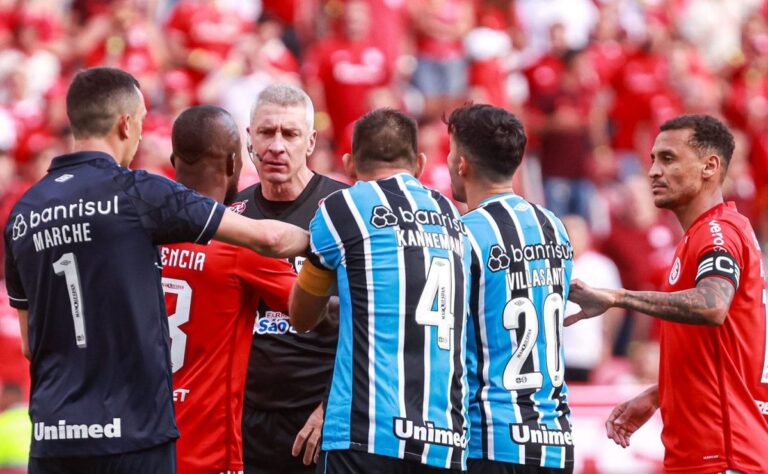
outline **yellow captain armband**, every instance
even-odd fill
[[[321,297],[330,295],[332,287],[335,282],[335,272],[330,271],[316,267],[307,259],[303,264],[296,283],[305,291],[310,294]]]

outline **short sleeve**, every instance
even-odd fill
[[[697,284],[703,279],[709,277],[717,277],[729,280],[738,289],[741,270],[743,266],[743,242],[740,234],[736,228],[730,223],[715,219],[711,219],[699,227],[690,238],[688,248],[690,255],[694,260],[696,267],[695,283]]]
[[[205,243],[211,239],[217,230],[226,208],[212,199],[201,195],[172,180],[142,171],[133,171],[120,176],[122,188],[135,207],[142,225],[151,235],[155,244],[166,244],[182,242]]]
[[[10,306],[17,309],[25,310],[29,308],[29,304],[26,292],[24,290],[18,270],[15,257],[12,252],[10,242],[9,234],[6,230],[4,242],[5,240],[5,268],[6,290],[9,297]]]
[[[320,206],[311,222],[309,227],[310,235],[310,250],[308,258],[313,265],[321,269],[334,270],[341,264],[342,257],[341,253],[342,243],[337,240],[338,234],[328,213],[327,208],[328,198]],[[342,193],[335,193],[332,198],[340,198]]]
[[[291,264],[287,260],[265,257],[244,248],[239,248],[236,267],[238,278],[257,295],[263,299],[269,308],[286,313],[288,309],[288,301],[291,289],[296,279],[296,275]]]

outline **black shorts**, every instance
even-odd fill
[[[308,408],[280,411],[262,411],[254,410],[246,405],[243,412],[242,430],[244,470],[245,474],[309,474],[314,473],[315,465],[305,466],[302,461],[303,453],[298,457],[293,457],[291,451],[295,438],[317,406]]]
[[[463,471],[435,467],[426,465],[413,461],[352,450],[333,450],[321,452],[317,467],[316,474],[357,474],[361,473],[370,474],[441,474],[458,473]]]
[[[136,451],[101,456],[41,458],[30,457],[28,467],[28,474],[80,474],[84,473],[95,474],[133,474],[137,473],[158,474],[175,474],[177,469],[176,462],[175,440],[154,447]]]
[[[468,459],[467,464],[468,469],[467,474],[573,474],[573,466],[562,468],[550,468],[493,461],[482,459]]]

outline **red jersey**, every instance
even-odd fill
[[[683,324],[663,321],[661,325],[661,359],[659,379],[659,398],[663,424],[662,440],[666,449],[664,465],[665,472],[686,473],[718,473],[730,468],[745,473],[768,473],[768,420],[761,413],[766,414],[765,402],[768,398],[768,373],[766,369],[766,293],[762,270],[760,248],[749,222],[730,202],[718,205],[701,215],[690,227],[676,250],[674,262],[664,289],[669,292],[691,289],[703,278],[725,278],[737,288],[724,324],[715,327]]]
[[[286,310],[289,293],[296,276],[288,261],[267,258],[240,247],[213,241],[209,245],[179,244],[160,247],[163,270],[162,282],[169,318],[175,408],[180,437],[177,443],[178,471],[191,474],[243,470],[241,428],[244,386],[256,312],[262,298],[270,307]]]

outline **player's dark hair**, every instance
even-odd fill
[[[521,162],[527,141],[523,125],[517,117],[504,109],[483,104],[468,104],[454,110],[446,121],[449,133],[453,138],[462,155],[473,164],[479,174],[492,182],[497,182],[511,178]]]
[[[188,108],[181,113],[174,122],[171,135],[173,152],[175,156],[190,164],[194,164],[206,156],[217,154],[225,155],[235,151],[224,149],[229,143],[235,144],[238,134],[237,126],[229,113],[223,108],[210,105],[199,105]],[[231,141],[225,139],[231,137]]]
[[[367,113],[355,122],[352,140],[352,156],[357,168],[364,171],[368,171],[377,163],[402,164],[410,167],[415,164],[417,152],[417,127],[415,121],[399,111],[389,108],[382,108]]]
[[[735,146],[734,138],[731,132],[720,120],[708,115],[683,115],[664,122],[660,127],[660,131],[666,131],[684,129],[689,129],[693,132],[689,141],[689,145],[701,154],[714,152],[722,158],[724,163],[724,171],[727,171]],[[725,172],[721,175],[724,179]]]
[[[139,103],[139,96],[136,91],[140,86],[138,81],[130,74],[119,69],[104,67],[97,67],[81,71],[74,78],[68,90],[66,100],[67,112],[74,138],[102,137],[108,134],[121,114],[128,113],[134,113]]]

